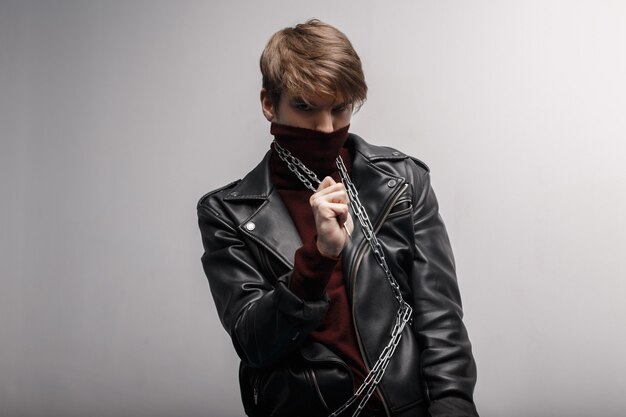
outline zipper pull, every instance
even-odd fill
[[[258,389],[255,387],[254,386],[253,393],[255,407],[256,406],[258,405]]]

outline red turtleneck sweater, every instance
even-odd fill
[[[339,355],[352,370],[355,377],[355,387],[360,386],[367,372],[360,354],[353,325],[350,306],[345,286],[341,259],[328,258],[319,253],[316,243],[316,227],[309,199],[312,194],[273,150],[270,163],[271,179],[287,208],[304,245],[296,251],[290,289],[298,296],[306,300],[313,300],[321,298],[325,291],[330,299],[330,305],[324,322],[308,337],[323,344]],[[322,180],[326,176],[331,176],[336,182],[340,181],[335,162],[337,155],[341,155],[348,171],[351,172],[353,157],[350,150],[344,146],[347,136],[348,126],[329,134],[303,129],[280,125],[272,123],[271,131],[278,143],[298,158]],[[370,402],[377,401],[373,397]]]

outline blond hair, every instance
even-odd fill
[[[352,104],[356,110],[365,102],[367,94],[367,88],[360,59],[346,35],[334,27],[315,18],[304,23],[278,31],[269,40],[260,58],[260,66],[263,79],[263,86],[273,103],[277,104],[282,93],[303,99],[320,95],[341,96],[345,103]]]

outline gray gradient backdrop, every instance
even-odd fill
[[[200,262],[202,251],[195,210],[197,199],[207,191],[241,177],[270,146],[269,126],[260,114],[258,56],[273,31],[315,16],[344,29],[362,56],[370,89],[369,101],[355,117],[352,129],[374,143],[393,145],[428,162],[455,251],[466,316],[480,375],[475,397],[482,416],[622,416],[626,407],[626,265],[626,6],[624,1],[313,1],[211,2],[189,1],[0,1],[0,416],[210,416],[243,416],[236,380],[237,358],[218,320]]]

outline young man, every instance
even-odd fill
[[[477,416],[473,401],[476,370],[464,324],[452,253],[425,164],[394,149],[372,145],[348,131],[352,114],[365,102],[367,90],[360,60],[344,33],[315,19],[274,33],[260,58],[263,86],[260,96],[263,115],[270,121],[274,140],[261,163],[242,179],[203,196],[198,203],[199,224],[205,251],[202,261],[222,324],[230,335],[241,362],[239,376],[244,409],[249,416],[303,417],[308,416]]]

